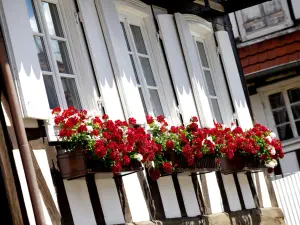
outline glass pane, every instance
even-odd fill
[[[290,102],[292,103],[300,101],[300,88],[296,88],[288,90],[288,94]]]
[[[161,103],[159,97],[158,92],[157,90],[149,89],[150,95],[150,99],[153,109],[154,116],[163,115],[164,115]]]
[[[205,67],[209,68],[209,66],[205,51],[203,43],[197,41],[196,44],[197,44],[198,52],[200,56],[201,62],[203,67]]]
[[[30,24],[31,27],[33,32],[40,32],[40,30],[39,26],[37,22],[35,8],[34,10],[33,4],[31,0],[24,0],[26,1],[26,5],[28,13]]]
[[[295,120],[300,119],[300,104],[296,104],[296,105],[291,106],[293,114]]]
[[[300,121],[297,121],[296,124],[298,135],[300,135]]]
[[[141,88],[137,89],[139,90],[139,92],[142,102],[145,115],[148,115],[148,112],[145,102]]]
[[[48,99],[50,109],[54,109],[55,107],[59,107],[59,104],[55,87],[53,79],[53,77],[48,75],[44,75],[43,77],[45,86]]]
[[[219,106],[218,101],[217,99],[211,99],[213,110],[215,117],[215,118],[217,122],[222,124],[223,122]]]
[[[286,108],[284,108],[279,110],[273,111],[273,114],[276,125],[284,123],[289,122],[289,120]]]
[[[243,10],[241,12],[244,24],[244,27],[247,33],[253,32],[266,26],[266,21],[264,20],[264,16],[262,7],[261,5],[257,5]]]
[[[140,84],[139,78],[137,72],[135,64],[134,65],[134,60],[132,55],[130,55],[130,57],[131,61],[135,76],[137,83]]]
[[[77,109],[82,109],[79,96],[78,91],[76,85],[75,79],[69,78],[61,78],[64,92],[67,104],[67,106],[72,106],[76,108]]]
[[[262,4],[263,6],[264,11],[265,15],[269,15],[274,14],[283,10],[281,0],[273,0]]]
[[[213,82],[211,75],[212,74],[208,71],[204,71],[205,75],[205,78],[208,89],[210,95],[215,96],[216,96],[216,94]]]
[[[285,106],[284,98],[283,97],[282,93],[275,93],[277,94],[273,94],[269,96],[269,100],[271,105],[271,108],[274,109],[284,106]]]
[[[127,47],[130,52],[131,50],[130,45],[128,39],[125,29],[124,23],[122,21],[121,23],[120,21],[123,32],[126,42]]]
[[[41,3],[48,30],[49,34],[55,36],[64,37],[62,27],[60,21],[58,12],[57,7],[55,4],[44,2]]]
[[[150,62],[148,58],[139,57],[140,59],[141,64],[144,74],[144,76],[146,80],[147,85],[152,86],[156,86],[156,85],[153,74],[151,67]]]
[[[42,71],[51,71],[51,70],[48,59],[45,49],[44,42],[42,38],[43,37],[34,36],[34,40],[35,44],[36,44],[38,57],[40,65]]]
[[[134,40],[136,48],[137,48],[137,52],[143,54],[147,55],[147,51],[146,48],[142,34],[141,29],[140,27],[134,25],[130,25],[130,26]]]
[[[69,56],[66,44],[64,41],[51,40],[52,49],[54,53],[58,68],[60,73],[73,74],[73,72]]]
[[[288,125],[282,125],[284,126],[277,127],[277,132],[278,130],[279,137],[281,140],[285,140],[293,138],[293,134],[290,124],[286,124]]]

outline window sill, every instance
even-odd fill
[[[285,153],[297,150],[298,149],[300,149],[300,137],[296,137],[298,138],[295,138],[288,140],[282,142],[283,149]]]

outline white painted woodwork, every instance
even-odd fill
[[[191,177],[192,176],[180,176],[179,174],[178,179],[180,187],[184,202],[185,207],[187,214],[188,217],[193,217],[198,216],[200,215],[200,211],[196,196],[195,191]]]
[[[267,117],[266,119],[266,117],[264,108],[260,94],[250,95],[250,100],[254,117],[254,121],[268,127]]]
[[[139,93],[134,73],[128,52],[124,35],[122,32],[121,23],[120,25],[119,16],[116,7],[113,1],[109,0],[96,0],[98,13],[104,34],[112,65],[113,67],[117,82],[119,87],[121,99],[122,99],[125,107],[125,111],[126,117],[134,117],[138,123],[145,123],[145,116],[143,107],[141,99]]]
[[[232,211],[236,211],[241,210],[241,206],[237,190],[235,183],[234,178],[232,174],[226,175],[222,174],[223,181],[225,190],[229,205],[230,210]]]
[[[9,56],[12,63],[12,71],[15,77],[18,93],[22,107],[23,115],[25,117],[43,119],[48,119],[50,108],[49,110],[48,100],[41,71],[36,49],[28,16],[26,5],[24,0],[5,0],[0,3],[4,12],[0,12],[2,22],[4,23],[3,30],[5,41],[7,43]]]
[[[223,208],[222,198],[221,195],[218,183],[215,172],[210,172],[212,173],[203,174],[203,179],[206,179],[207,186],[208,192],[209,201],[211,206],[211,211],[214,215],[214,213],[219,213],[224,211]]]
[[[252,121],[248,106],[246,101],[244,91],[241,82],[239,73],[234,55],[228,33],[225,31],[217,31],[216,36],[219,46],[219,48],[223,63],[228,83],[231,95],[233,100],[234,106],[239,124],[243,129],[247,129],[252,127]]]
[[[291,0],[292,5],[294,14],[296,19],[300,19],[300,1],[298,0]]]
[[[239,183],[241,188],[242,195],[244,200],[245,208],[247,209],[251,209],[256,207],[255,204],[249,184],[247,177],[248,176],[244,173],[239,173],[237,174]]]
[[[25,175],[21,158],[20,153],[18,149],[14,149],[16,150],[13,150],[13,154],[17,171],[25,204],[26,210],[30,225],[34,225],[36,224],[32,207],[28,188]],[[57,206],[58,206],[56,194],[55,189],[53,183],[47,156],[45,150],[43,149],[41,150],[34,150],[34,154],[39,165],[43,175],[45,179],[49,189],[52,197],[56,205]],[[40,196],[41,198],[43,210],[46,222],[46,225],[52,225],[51,219],[44,203],[42,196]]]
[[[164,210],[166,218],[177,218],[181,217],[181,213],[178,202],[174,186],[173,181],[171,176],[165,176],[167,177],[162,177],[159,179],[157,181],[161,198],[163,205]]]
[[[93,210],[91,203],[89,194],[87,186],[86,179],[84,178],[79,178],[81,179],[69,180],[64,180],[64,184],[72,215],[73,219],[75,225],[94,225],[97,223],[96,222]]]
[[[299,164],[297,156],[296,149],[296,151],[285,153],[285,155],[283,159],[280,159],[280,164],[282,172],[282,174],[289,174],[294,173],[300,170]]]
[[[289,176],[276,180],[272,181],[272,182],[279,206],[283,211],[285,218],[286,225],[292,225],[297,224],[300,220],[300,174],[298,171],[297,173],[289,175]]]
[[[130,210],[132,216],[132,220],[135,222],[149,221],[150,219],[149,213],[145,199],[137,174],[138,173],[132,173],[134,174],[127,175],[122,177],[123,182],[127,197]]]
[[[96,173],[95,180],[95,181],[103,212],[105,221],[107,225],[120,224],[121,224],[125,223],[120,201],[116,187],[114,179],[111,178],[107,179],[98,179],[97,174]]]
[[[160,30],[160,33],[166,53],[167,59],[169,66],[177,98],[178,99],[180,112],[183,118],[184,124],[187,124],[192,116],[198,116],[197,109],[195,103],[187,69],[186,70],[185,60],[182,52],[179,38],[177,32],[176,24],[172,15],[167,14],[165,15],[158,15],[157,17]]]
[[[229,13],[229,17],[231,22],[232,28],[234,35],[235,38],[238,39],[240,37],[237,23],[234,11],[233,13]]]
[[[199,114],[199,118],[201,122],[201,125],[209,127],[213,127],[213,118],[211,108],[209,102],[208,96],[206,92],[206,86],[203,71],[200,65],[199,57],[197,51],[194,38],[192,36],[189,27],[189,25],[181,13],[175,13],[175,19],[183,51],[192,87]]]
[[[256,191],[258,195],[261,199],[262,203],[261,208],[263,208],[272,207],[270,198],[268,190],[264,176],[264,173],[262,172],[258,172],[260,173],[256,173],[252,174],[252,177],[255,185]]]
[[[99,87],[100,92],[102,97],[102,102],[106,112],[112,120],[124,119],[122,107],[115,80],[104,38],[96,8],[94,0],[80,0],[78,2],[80,13],[80,17],[82,21],[87,40],[87,42],[91,56],[92,63],[94,68]]]

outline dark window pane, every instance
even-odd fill
[[[197,46],[201,61],[203,67],[209,68],[208,60],[207,59],[204,46],[202,42],[198,42],[198,41],[196,42]]]
[[[289,122],[289,120],[286,108],[284,108],[279,110],[273,111],[273,115],[275,120],[275,122],[277,125],[280,124],[284,123]]]
[[[140,84],[139,78],[138,75],[135,64],[134,65],[134,60],[132,55],[130,55],[130,57],[131,61],[135,76],[137,83]]]
[[[208,89],[210,95],[215,96],[216,96],[216,94],[213,82],[211,75],[212,74],[208,71],[204,71],[205,75],[205,78]]]
[[[298,133],[299,136],[300,134],[300,121],[297,121],[296,124],[297,129]]]
[[[148,111],[146,106],[143,94],[141,88],[139,88],[139,92],[142,102],[145,115],[148,115]]]
[[[153,74],[151,67],[150,62],[148,58],[139,57],[140,59],[141,64],[144,74],[144,76],[146,80],[147,85],[152,86],[156,86],[156,85]]]
[[[76,108],[77,109],[82,109],[79,96],[76,84],[75,79],[69,78],[61,78],[64,92],[66,100],[68,106],[72,106]]]
[[[142,34],[141,29],[140,27],[134,25],[130,25],[130,26],[134,40],[137,50],[137,52],[143,54],[147,55],[147,51],[146,48]]]
[[[291,103],[298,102],[300,101],[300,88],[296,88],[288,90],[288,93],[289,99]]]
[[[48,59],[45,49],[44,42],[42,37],[34,36],[34,40],[35,44],[36,44],[38,57],[40,65],[42,71],[51,71],[51,70]]]
[[[125,26],[123,22],[119,22],[121,23],[121,25],[123,32],[126,42],[127,47],[130,52],[131,50],[130,45],[128,39],[125,29]]]
[[[287,140],[293,138],[293,134],[290,124],[286,124],[288,125],[282,125],[284,126],[277,127],[278,135],[279,133],[279,138],[282,140]]]
[[[55,89],[54,80],[53,82],[53,77],[48,75],[44,75],[43,77],[45,86],[48,99],[50,109],[54,109],[55,107],[59,107],[59,104],[56,91]]]
[[[29,18],[31,28],[33,32],[40,32],[40,28],[37,22],[35,8],[34,10],[33,4],[31,0],[25,0]]]
[[[57,7],[55,4],[44,2],[41,3],[45,19],[48,31],[50,35],[62,37],[64,36],[58,12]]]
[[[284,98],[283,97],[282,93],[275,93],[277,94],[273,94],[269,96],[269,99],[271,106],[272,109],[278,108],[284,106],[285,106]]]
[[[66,44],[64,41],[51,40],[52,49],[54,53],[58,68],[58,69],[60,73],[73,74],[73,72],[69,56]]]
[[[213,110],[215,117],[215,118],[217,122],[222,124],[223,122],[219,106],[218,101],[217,99],[211,99]]]
[[[295,120],[300,119],[300,104],[298,104],[291,106],[291,107],[293,114]]]
[[[158,92],[157,90],[149,89],[150,94],[150,98],[153,109],[153,112],[155,116],[162,115],[164,115],[163,112],[162,106],[159,98]]]

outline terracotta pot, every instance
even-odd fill
[[[85,176],[87,174],[86,161],[87,156],[86,151],[81,149],[79,149],[69,152],[62,153],[58,153],[57,158],[59,168],[63,179],[73,179]]]

